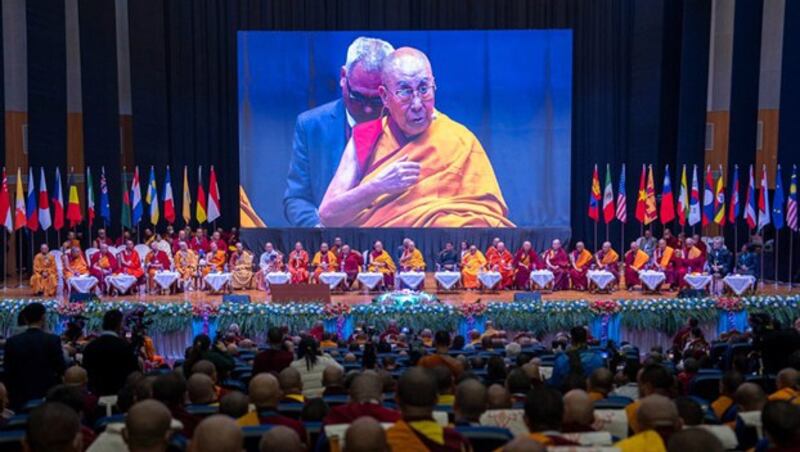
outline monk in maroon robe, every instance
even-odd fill
[[[530,275],[531,271],[537,270],[539,268],[540,264],[539,256],[533,248],[530,241],[525,241],[520,249],[515,254],[513,262],[513,266],[515,269],[514,287],[519,290],[524,290],[529,287]]]
[[[683,275],[691,273],[701,273],[704,271],[706,262],[706,255],[702,248],[700,248],[693,238],[687,238],[682,253],[682,259]],[[680,277],[679,283],[681,288],[688,287],[688,286],[683,277]],[[702,247],[706,247],[704,243]]]
[[[103,243],[100,247],[99,251],[93,254],[90,260],[90,264],[89,273],[93,276],[98,279],[98,286],[101,291],[105,293],[108,289],[108,286],[106,282],[107,277],[119,272],[118,262],[116,258],[109,250],[107,244]]]
[[[601,249],[595,254],[595,269],[600,270],[607,271],[613,274],[617,284],[619,281],[619,255],[612,247],[611,242],[604,242]]]
[[[196,252],[199,255],[205,255],[209,250],[210,245],[208,240],[202,228],[197,228],[197,231],[195,235],[189,242],[189,248]]]
[[[569,288],[569,270],[571,267],[568,255],[562,247],[559,239],[553,240],[551,248],[544,252],[543,257],[546,268],[553,273],[554,277],[552,291],[565,290]]]
[[[638,247],[638,242],[631,242],[629,251],[625,255],[625,275],[626,287],[630,290],[637,286],[641,286],[641,280],[638,273],[644,269],[650,259],[648,255]]]
[[[357,276],[360,271],[363,264],[363,258],[359,252],[351,250],[349,245],[341,245],[341,252],[339,255],[339,264],[341,267],[341,271],[347,274],[347,284],[348,288],[351,287],[356,280]]]
[[[573,290],[587,290],[588,284],[587,273],[590,268],[592,261],[592,253],[586,250],[583,242],[577,242],[573,251],[569,254],[570,266],[569,272],[571,284]]]
[[[675,248],[669,246],[667,240],[662,238],[654,251],[652,265],[654,270],[663,272],[666,278],[665,282],[672,288],[676,287],[679,281],[676,276],[674,257],[675,259]]]
[[[675,250],[672,258],[673,274],[673,280],[677,287],[682,288],[687,286],[684,280],[684,278],[687,273],[687,269],[684,258],[683,249],[679,248]]]
[[[667,246],[672,247],[670,248],[676,249],[680,247],[680,243],[679,238],[673,235],[670,229],[665,229],[662,237],[666,242]]]

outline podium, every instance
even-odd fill
[[[331,303],[331,291],[328,284],[276,284],[270,286],[272,302],[277,303],[300,302],[313,303],[311,302]]]

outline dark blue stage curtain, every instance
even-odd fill
[[[119,116],[116,41],[115,2],[106,0],[80,0],[79,5],[79,16],[84,136],[84,162],[93,169],[94,189],[98,197],[100,167],[105,166],[108,175],[115,176],[121,166],[120,145],[120,123]],[[112,220],[111,231],[119,231],[120,200],[119,179],[113,180],[109,185],[109,192]]]

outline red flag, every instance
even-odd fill
[[[219,194],[219,190],[216,175],[213,164],[210,169],[208,199],[207,221],[211,223],[221,216],[221,212]]]
[[[595,164],[593,173],[588,212],[589,217],[596,222],[599,220],[599,203],[601,195],[600,192],[600,184],[599,179],[598,168]]]
[[[0,227],[5,226],[9,233],[13,231],[13,226],[10,201],[6,171],[5,166],[2,171],[2,191],[0,191]]]
[[[646,168],[643,164],[640,177],[640,181],[635,212],[635,217],[640,223],[644,224],[646,216],[646,202],[647,198],[646,189]]]

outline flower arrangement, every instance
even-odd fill
[[[435,295],[420,291],[414,291],[407,289],[395,291],[381,294],[372,299],[373,304],[388,304],[411,305],[437,303],[441,302]]]
[[[595,314],[600,315],[609,315],[614,314],[620,312],[621,307],[617,301],[613,300],[601,300],[597,301],[592,301],[589,305],[590,310]]]
[[[219,306],[214,304],[208,303],[204,303],[200,304],[196,304],[192,306],[192,312],[194,317],[216,317],[219,313]]]
[[[349,314],[351,311],[350,305],[344,303],[338,302],[333,303],[329,303],[324,305],[323,310],[324,317],[327,319],[342,317]]]
[[[484,315],[488,308],[487,305],[479,301],[474,303],[463,304],[459,306],[459,313],[464,317],[476,317]]]
[[[737,298],[720,298],[716,300],[716,306],[719,310],[736,312],[740,311],[744,309],[744,304],[741,299]]]

